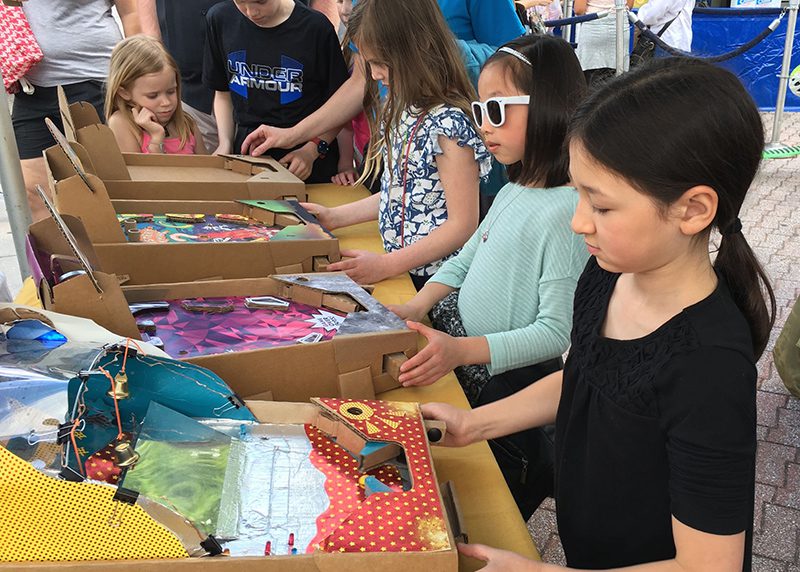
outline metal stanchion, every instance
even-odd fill
[[[770,158],[786,158],[800,154],[800,148],[783,145],[780,141],[781,128],[789,77],[789,69],[791,62],[798,9],[800,5],[800,0],[790,0],[788,8],[789,15],[781,69],[779,77],[780,82],[777,99],[771,139],[766,146],[765,157]]]
[[[2,80],[2,74],[0,74],[0,183],[9,220],[18,263],[22,279],[25,280],[30,274],[26,253],[25,240],[31,220],[31,216],[20,163],[18,149],[15,140],[9,108],[9,101]]]
[[[574,25],[565,25],[562,30],[562,36],[567,42],[572,42],[573,31]],[[564,18],[570,18],[573,14],[573,0],[565,0]]]
[[[625,0],[615,0],[616,30],[616,70],[615,75],[619,76],[624,73],[625,47],[625,27],[627,24],[627,19],[626,15],[627,7]]]

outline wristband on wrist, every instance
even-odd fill
[[[164,148],[164,144],[162,141],[161,143],[157,143],[158,147],[158,152],[163,154],[164,152],[165,154]],[[151,141],[148,145],[148,150],[150,150],[152,145],[157,144],[153,141]]]

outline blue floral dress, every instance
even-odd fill
[[[422,239],[447,220],[447,207],[444,190],[436,163],[436,156],[443,153],[439,143],[439,135],[454,141],[461,147],[468,146],[473,149],[475,159],[478,164],[480,177],[485,177],[491,169],[491,157],[468,116],[458,108],[438,105],[422,117],[414,107],[404,112],[397,129],[392,132],[392,147],[383,151],[383,163],[385,168],[382,178],[379,214],[379,226],[386,253],[400,249]],[[441,259],[411,270],[411,274],[422,276],[432,276],[443,262],[459,252],[455,252]],[[404,172],[406,181],[403,189]]]

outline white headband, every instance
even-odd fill
[[[499,47],[498,52],[503,52],[511,55],[522,61],[528,65],[532,67],[530,60],[520,52],[509,47],[504,46],[500,48]]]

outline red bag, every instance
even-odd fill
[[[19,81],[32,67],[43,59],[43,53],[35,38],[28,22],[21,7],[14,7],[0,4],[0,70],[3,76],[4,87],[8,93],[16,93],[19,89]]]

